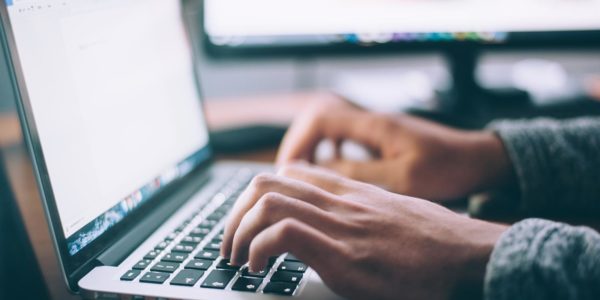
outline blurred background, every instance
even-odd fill
[[[396,89],[401,86],[401,81],[393,79],[402,79],[407,72],[423,74],[442,86],[448,80],[442,53],[429,50],[414,52],[345,55],[307,56],[290,55],[273,57],[219,58],[207,54],[203,39],[199,38],[194,42],[198,44],[199,53],[198,66],[200,70],[200,79],[204,94],[209,101],[220,101],[243,96],[257,96],[271,94],[283,94],[301,91],[324,90],[335,88],[349,81],[362,83],[365,88],[381,89],[385,88]],[[549,48],[543,49],[489,51],[483,52],[478,70],[478,75],[484,85],[495,86],[518,85],[540,90],[547,89],[549,93],[558,93],[565,94],[580,92],[589,79],[600,73],[600,51],[595,49],[562,49],[558,50]],[[8,79],[9,75],[5,60],[0,60],[0,111],[6,112],[14,110],[14,95]],[[529,78],[546,87],[538,87],[527,79],[529,73]],[[550,80],[543,80],[540,75],[548,75]],[[196,28],[199,35],[204,28]],[[6,55],[6,49],[2,48],[2,56]],[[376,87],[371,83],[381,81]],[[198,27],[203,25],[200,21]]]

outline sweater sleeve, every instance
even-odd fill
[[[497,133],[503,142],[514,168],[518,183],[520,198],[517,209],[527,214],[542,215],[567,214],[600,216],[600,118],[580,118],[567,121],[559,121],[547,119],[539,119],[531,121],[502,121],[493,123],[489,127]]]
[[[514,300],[523,299],[534,300],[538,299],[585,300],[600,299],[600,235],[591,229],[583,227],[573,227],[563,224],[537,219],[528,219],[514,225],[504,233],[496,245],[487,266],[484,289],[484,299],[489,300]]]

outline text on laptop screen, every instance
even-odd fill
[[[61,222],[72,256],[122,219],[131,211],[171,181],[186,174],[201,161],[208,142],[208,136],[194,75],[191,50],[182,21],[179,0],[5,0],[8,10],[28,95]]]

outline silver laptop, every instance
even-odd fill
[[[256,274],[231,265],[219,255],[224,219],[240,193],[256,172],[271,170],[269,165],[234,163],[213,163],[208,132],[197,85],[191,49],[178,0],[4,0],[1,10],[2,24],[2,43],[9,48],[14,87],[19,96],[19,109],[26,140],[30,149],[47,216],[66,283],[69,289],[87,298],[130,299],[336,299],[335,295],[322,283],[317,274],[290,254],[273,257],[268,268]]]

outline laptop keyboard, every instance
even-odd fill
[[[251,171],[245,169],[232,177],[209,202],[198,209],[153,249],[149,252],[127,272],[119,279],[123,281],[136,281],[149,284],[166,284],[180,286],[258,293],[266,293],[284,295],[293,295],[297,289],[307,269],[306,265],[290,254],[285,254],[279,257],[272,257],[269,261],[268,267],[258,272],[250,272],[247,266],[231,266],[228,259],[220,257],[220,249],[223,238],[224,218],[233,206],[238,197],[254,175]]]

